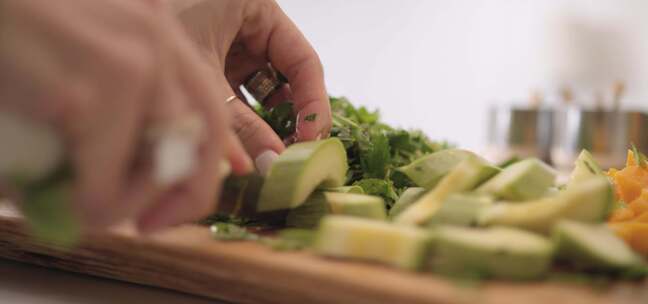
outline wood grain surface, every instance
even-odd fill
[[[207,228],[194,225],[178,227],[156,235],[145,237],[139,236],[127,228],[113,231],[107,234],[88,237],[79,248],[69,251],[49,247],[33,241],[26,233],[20,217],[12,209],[0,206],[0,257],[60,269],[141,284],[171,289],[187,293],[239,303],[472,303],[513,304],[527,303],[548,304],[562,303],[579,304],[627,303],[648,304],[648,282],[618,284],[604,290],[595,290],[582,285],[552,282],[542,283],[491,282],[474,287],[466,287],[427,273],[409,273],[374,264],[321,258],[307,252],[276,252],[256,243],[244,242],[220,242],[212,239]]]

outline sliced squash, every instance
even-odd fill
[[[289,146],[273,163],[262,186],[257,210],[261,212],[295,208],[302,204],[317,187],[340,187],[344,184],[348,167],[346,153],[343,145],[339,139],[335,138],[330,139],[300,143]]]

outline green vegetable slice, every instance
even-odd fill
[[[303,203],[307,198],[318,186],[329,187],[338,187],[344,184],[348,167],[346,153],[342,144],[338,139],[333,138],[324,140],[300,143],[289,146],[273,163],[261,189],[259,202],[256,209],[261,212],[294,208]]]
[[[345,216],[334,215],[325,217],[321,223],[313,247],[317,253],[328,256],[346,258],[359,259],[383,263],[410,270],[421,270],[425,263],[432,237],[428,231],[414,227],[394,225],[384,222]]]
[[[533,279],[541,277],[547,273],[551,264],[553,253],[553,247],[550,241],[538,235],[520,230],[508,228],[479,229],[459,227],[442,227],[435,230],[435,239],[433,252],[430,259],[430,265],[433,271],[454,276],[473,276],[490,278],[515,279]]]
[[[360,194],[327,192],[316,192],[308,198],[305,203],[289,212],[286,218],[286,224],[288,227],[309,228],[313,228],[317,226],[321,218],[328,214],[339,214],[382,220],[386,219],[386,212],[384,203],[381,197]]]
[[[502,226],[511,226],[543,233],[549,233],[553,226],[561,219],[570,219],[585,222],[602,222],[606,218],[613,203],[612,187],[606,177],[592,177],[587,180],[576,184],[553,197],[544,198],[534,201],[515,203],[505,202],[496,204],[485,209],[479,216],[479,224],[483,226],[497,225]]]
[[[431,189],[449,172],[462,161],[469,157],[477,157],[474,153],[466,150],[456,149],[446,149],[424,156],[414,161],[410,164],[396,169],[407,176],[417,185],[424,188]]]
[[[500,170],[488,164],[484,159],[476,157],[469,157],[453,168],[449,174],[443,178],[437,187],[427,193],[411,206],[397,216],[395,220],[397,223],[422,225],[432,218],[441,206],[443,202],[450,194],[472,190],[484,181],[496,174]]]
[[[593,176],[604,176],[604,173],[600,166],[596,161],[593,156],[590,152],[586,150],[582,150],[575,162],[575,167],[571,173],[570,178],[568,183],[568,187],[574,184],[587,179]]]
[[[613,271],[615,272],[636,269],[634,268],[645,266],[641,258],[631,250],[624,241],[619,238],[604,224],[588,224],[572,221],[565,220],[560,222],[554,227],[552,235],[557,248],[558,254],[561,258],[569,261],[583,269],[603,271]]]
[[[554,185],[556,176],[554,170],[540,160],[532,158],[520,161],[507,167],[500,173],[485,183],[476,190],[477,193],[486,194],[491,194],[501,199],[513,201],[522,201],[540,198]]]
[[[393,219],[405,210],[414,203],[428,191],[424,188],[420,187],[412,187],[406,189],[399,198],[389,211],[389,218]]]
[[[492,196],[470,193],[459,193],[450,195],[443,203],[439,210],[427,223],[428,226],[441,225],[470,226],[476,226],[480,212],[495,202]]]

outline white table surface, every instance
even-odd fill
[[[86,304],[141,303],[168,304],[224,304],[223,302],[215,301],[183,294],[171,291],[83,275],[71,273],[19,263],[4,259],[0,259],[0,303],[5,304]]]

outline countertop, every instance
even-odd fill
[[[8,260],[0,259],[0,303],[5,304],[68,304],[72,303],[85,304],[142,303],[169,304],[224,304],[224,302],[215,301],[161,289],[132,284],[89,276],[71,273],[24,264]]]

